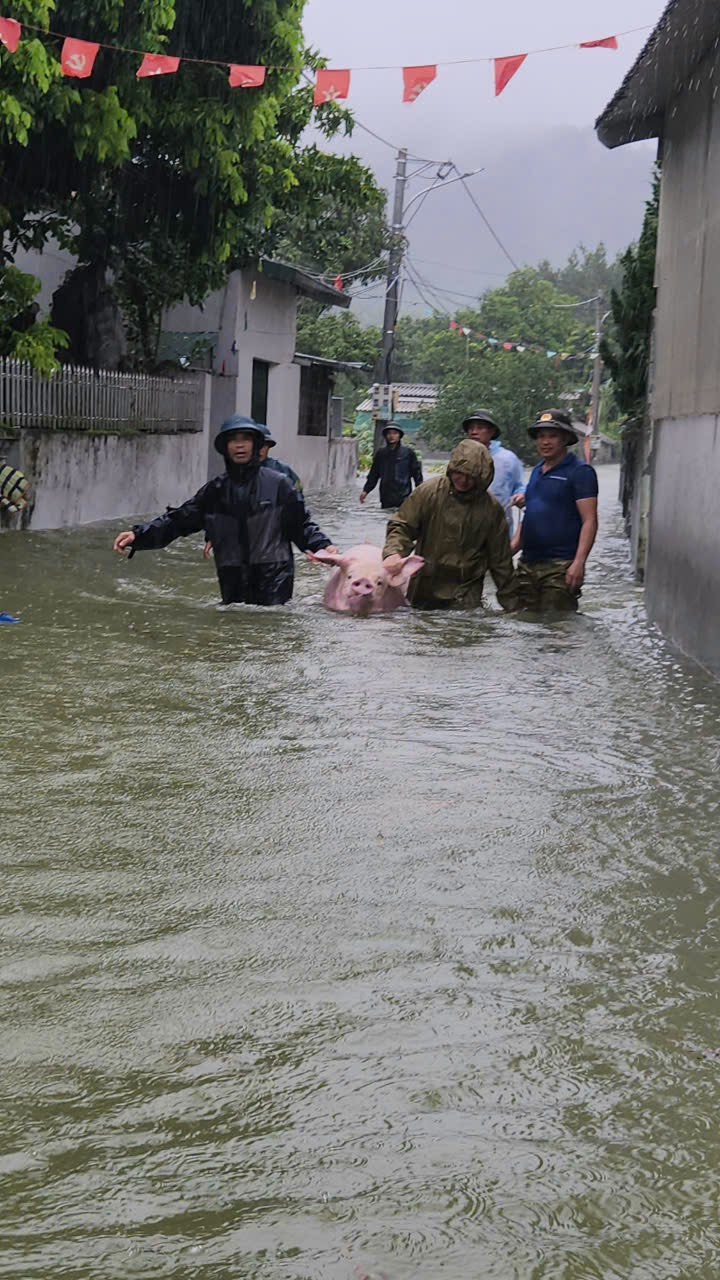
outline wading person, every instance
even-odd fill
[[[486,446],[490,451],[493,460],[495,475],[488,491],[499,500],[506,514],[510,535],[514,528],[514,508],[513,499],[520,495],[524,494],[525,488],[522,463],[517,455],[500,442],[500,429],[490,412],[484,409],[478,409],[473,411],[464,419],[463,426],[467,438],[472,439]]]
[[[376,452],[363,489],[359,497],[359,502],[364,503],[368,495],[379,483],[381,507],[385,509],[397,508],[412,493],[412,481],[416,487],[423,483],[423,476],[420,462],[413,449],[401,443],[404,433],[397,424],[390,422],[383,430],[383,435],[387,444]]]
[[[537,609],[576,610],[584,579],[586,562],[596,538],[598,481],[594,468],[567,451],[579,439],[566,413],[552,409],[541,414],[527,430],[535,441],[541,461],[534,468],[527,485],[524,501],[524,519],[513,540],[513,551],[523,550],[516,574],[523,607]]]
[[[261,465],[260,453],[265,431],[251,419],[236,414],[224,422],[214,441],[216,450],[226,459],[226,472],[205,485],[190,500],[151,521],[120,533],[112,546],[119,553],[162,548],[177,538],[204,530],[213,547],[223,603],[273,605],[286,603],[293,594],[294,574],[292,542],[302,551],[334,550],[325,534],[314,524],[302,498],[283,474]]]
[[[262,429],[264,433],[264,443],[260,450],[261,465],[285,475],[297,492],[303,494],[303,484],[296,472],[286,463],[269,456],[271,449],[275,447],[277,443],[269,427],[262,425]]]
[[[489,571],[495,583],[499,603],[506,611],[518,608],[518,601],[506,518],[501,504],[488,491],[493,475],[493,462],[489,450],[475,441],[466,440],[452,452],[446,475],[431,478],[412,494],[389,521],[383,555],[386,569],[391,572],[400,570],[402,560],[414,550],[426,560],[410,584],[408,598],[413,607],[431,609],[470,609],[482,606],[485,574]]]

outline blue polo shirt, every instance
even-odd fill
[[[558,465],[543,473],[542,462],[534,468],[528,482],[525,495],[526,502],[522,536],[523,559],[531,563],[554,559],[573,560],[576,554],[582,523],[576,504],[578,500],[597,497],[598,493],[597,475],[593,467],[577,458],[574,454],[568,453]]]

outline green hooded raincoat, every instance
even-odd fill
[[[427,480],[405,500],[396,515],[389,521],[383,557],[396,554],[407,556],[413,549],[425,558],[424,568],[413,577],[408,593],[409,602],[416,608],[467,609],[481,607],[485,574],[489,570],[495,583],[499,603],[506,610],[517,609],[519,603],[510,547],[507,522],[503,507],[487,490],[495,475],[490,451],[475,441],[465,440],[455,449],[448,465],[448,475]],[[450,470],[463,472],[475,479],[475,487],[466,494],[457,494],[448,477]]]

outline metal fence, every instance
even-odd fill
[[[155,377],[64,365],[48,377],[38,375],[27,362],[0,358],[0,427],[29,427],[64,430],[115,430],[126,428],[151,431],[170,430],[188,431],[201,430],[203,425],[204,376],[187,374],[177,378]]]

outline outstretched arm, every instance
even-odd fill
[[[315,552],[332,546],[331,541],[313,520],[310,511],[306,506],[303,496],[298,491],[293,489],[290,493],[284,505],[285,530],[288,536],[302,552],[311,551]]]
[[[385,545],[383,551],[383,560],[392,559],[393,564],[397,564],[412,551],[421,531],[426,494],[424,489],[416,489],[402,504],[397,512],[388,522]]]
[[[112,548],[122,554],[126,548],[130,547],[130,558],[139,550],[163,548],[178,537],[190,535],[203,529],[207,512],[208,497],[212,482],[196,493],[192,498],[177,508],[171,508],[164,514],[147,523],[137,525],[117,536]]]

